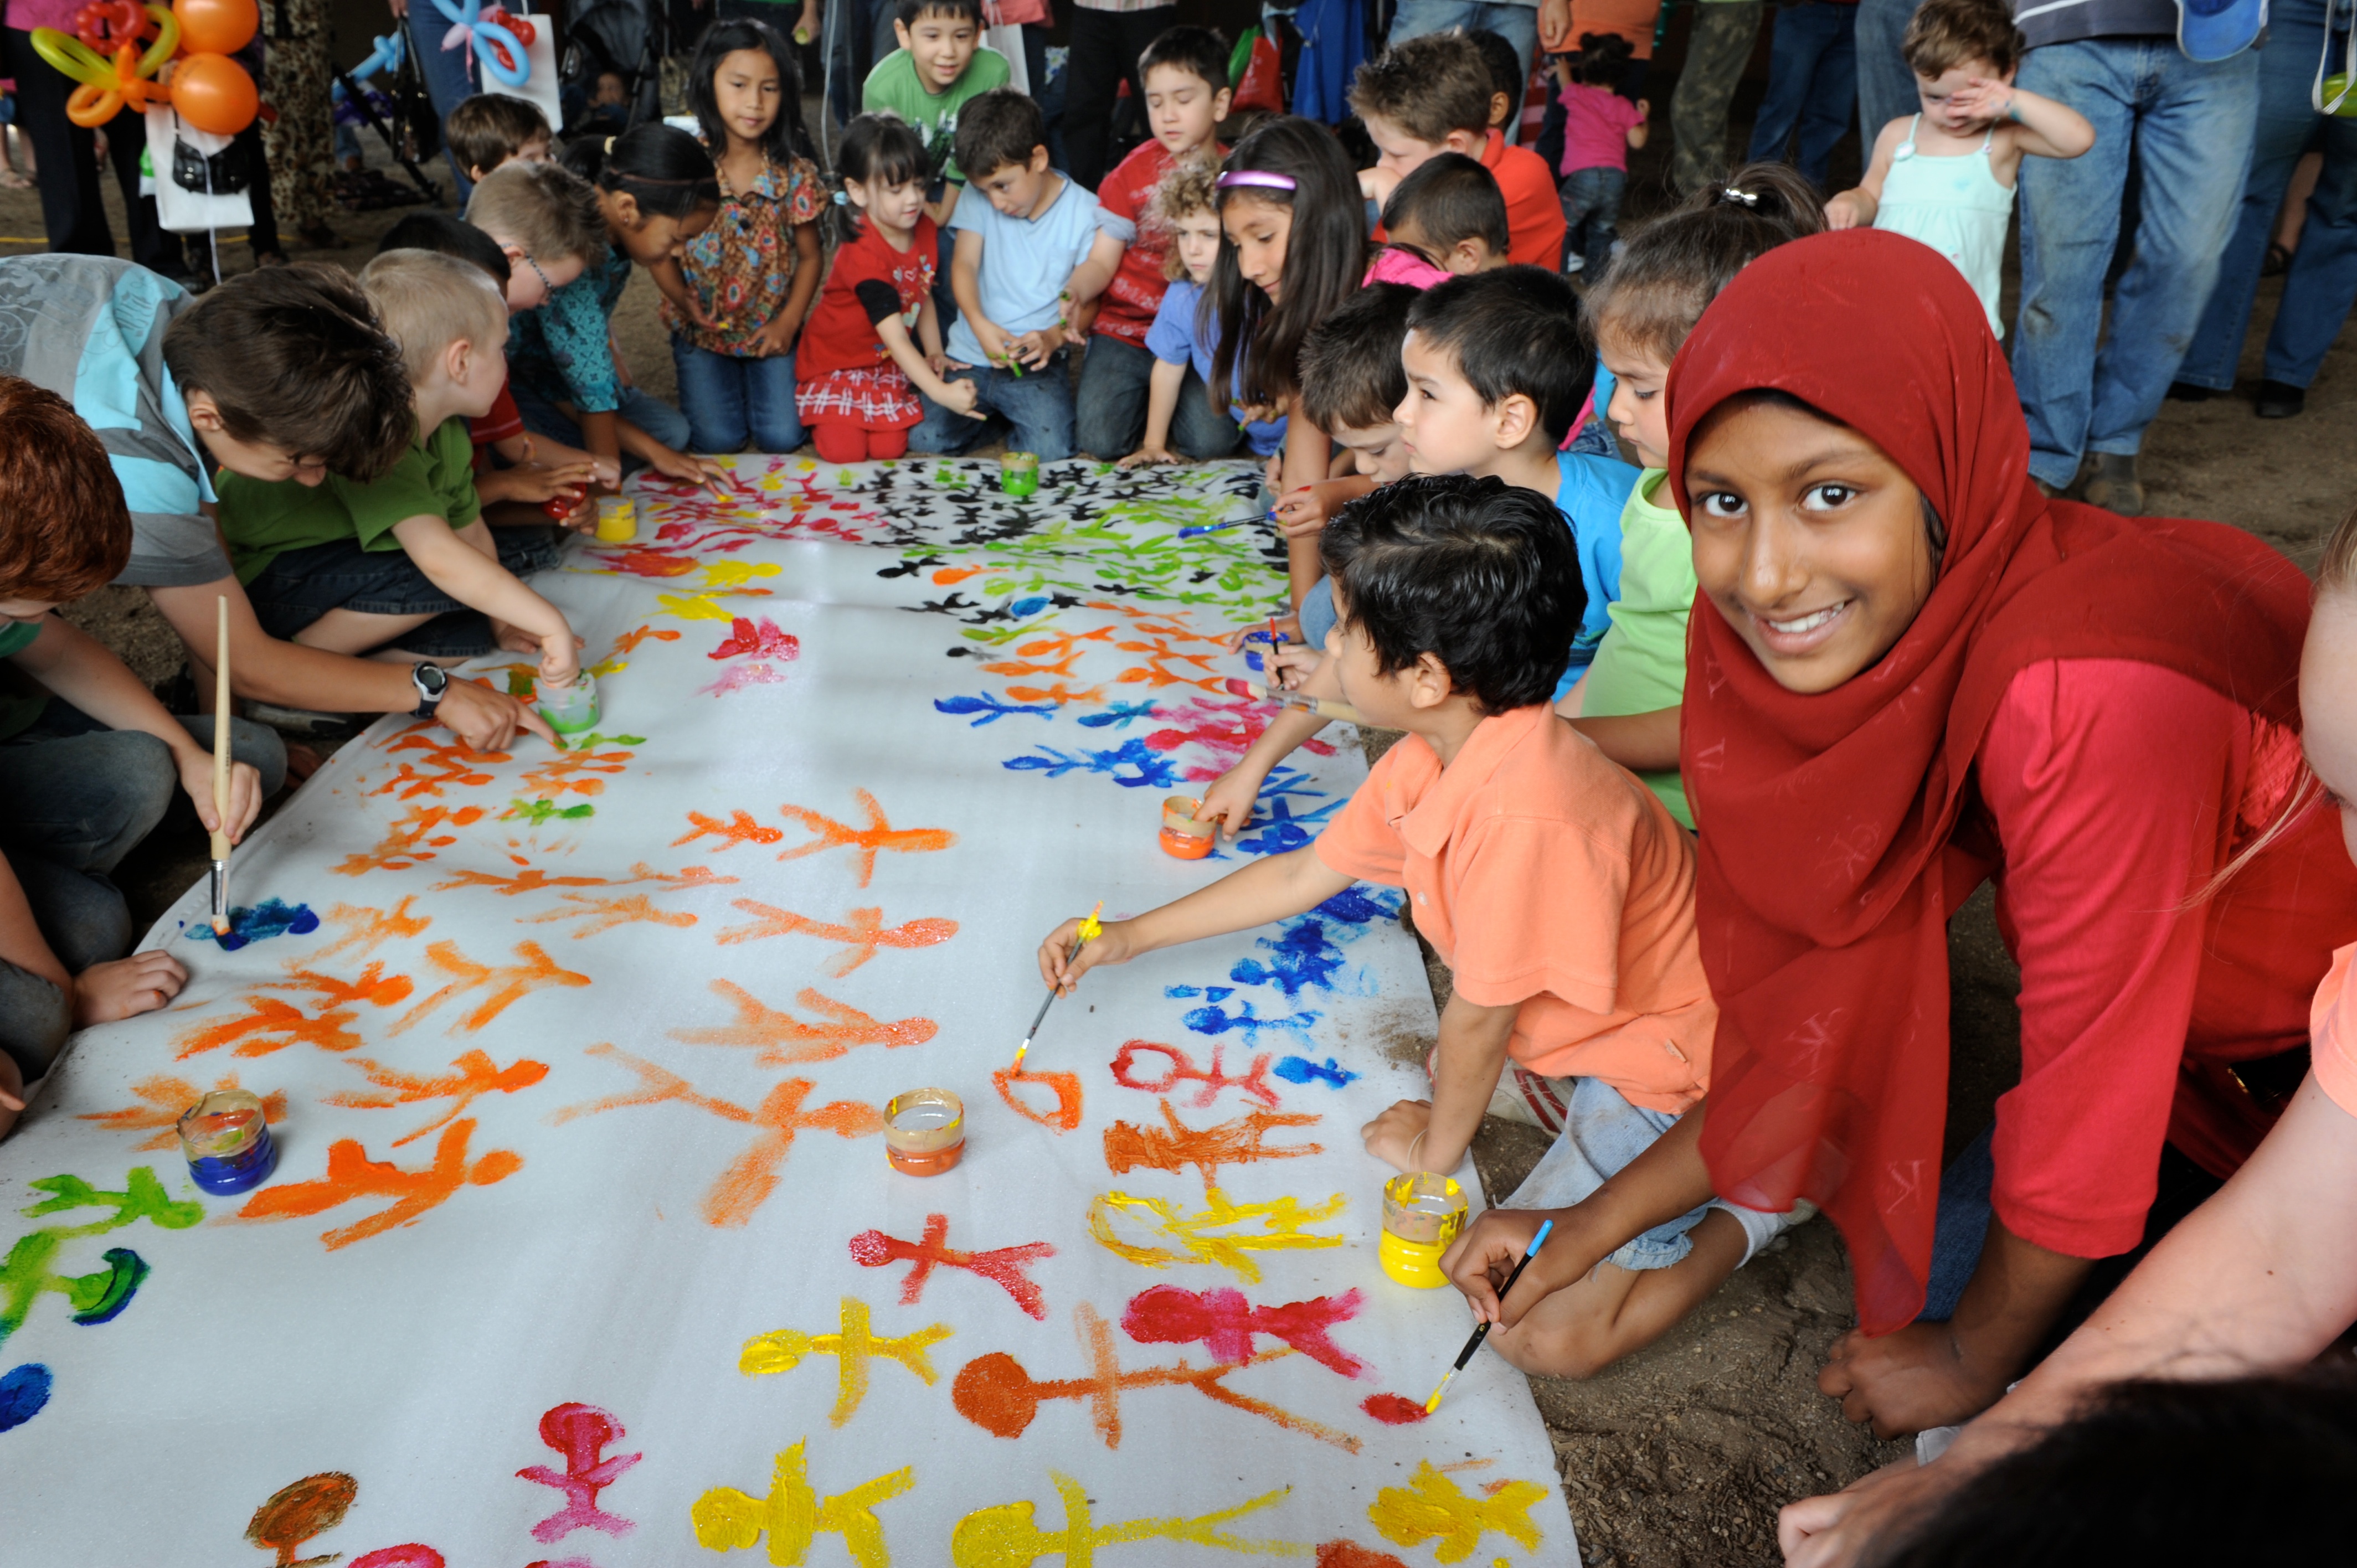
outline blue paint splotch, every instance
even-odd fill
[[[218,936],[205,920],[192,921],[185,929],[192,940],[217,940],[223,950],[235,950],[253,942],[285,935],[306,935],[318,929],[319,919],[307,905],[299,904],[290,907],[274,897],[255,908],[232,908],[230,912],[231,929],[227,935]]]
[[[935,699],[933,704],[938,712],[961,717],[974,715],[971,727],[982,727],[1001,718],[1019,714],[1032,714],[1052,721],[1056,710],[1052,704],[1011,704],[987,693],[972,696],[954,696],[945,699]]]
[[[1243,985],[1275,985],[1289,999],[1308,986],[1332,991],[1335,978],[1346,962],[1340,948],[1327,939],[1322,922],[1313,918],[1292,922],[1279,939],[1258,938],[1256,946],[1268,951],[1268,959],[1246,958],[1236,962],[1228,977]]]
[[[1082,717],[1078,721],[1082,725],[1095,728],[1112,727],[1125,728],[1132,720],[1151,720],[1158,716],[1156,705],[1151,700],[1135,702],[1114,701],[1099,712]]]
[[[1305,1010],[1282,1018],[1262,1018],[1256,1014],[1252,1001],[1240,1002],[1238,1011],[1232,1015],[1223,1005],[1211,1004],[1191,1010],[1182,1016],[1183,1025],[1195,1033],[1215,1036],[1233,1032],[1244,1036],[1249,1049],[1257,1046],[1262,1030],[1284,1033],[1308,1042],[1309,1027],[1322,1016],[1318,1012]]]
[[[1298,1056],[1287,1056],[1279,1060],[1273,1070],[1280,1079],[1297,1085],[1306,1086],[1313,1082],[1322,1082],[1339,1090],[1356,1080],[1360,1075],[1340,1068],[1334,1058],[1329,1057],[1322,1065]]]
[[[1267,803],[1267,817],[1249,835],[1238,838],[1232,847],[1252,854],[1272,854],[1288,853],[1311,843],[1325,820],[1344,802],[1334,800],[1297,815],[1291,800],[1280,797]]]
[[[1035,748],[1041,756],[1022,756],[1005,760],[1001,766],[1008,769],[1040,771],[1049,778],[1062,778],[1067,772],[1081,771],[1107,775],[1124,788],[1173,788],[1178,783],[1170,760],[1152,753],[1142,738],[1132,738],[1118,748],[1108,750],[1088,750],[1077,757],[1044,745]],[[1125,774],[1124,768],[1135,770]]]
[[[25,1363],[0,1375],[0,1433],[24,1424],[40,1412],[49,1401],[53,1380],[49,1368],[40,1363]]]

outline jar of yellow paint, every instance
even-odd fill
[[[1424,1171],[1394,1176],[1384,1187],[1379,1260],[1385,1274],[1396,1283],[1414,1288],[1429,1289],[1447,1284],[1448,1277],[1439,1267],[1439,1258],[1464,1227],[1469,1203],[1459,1184],[1448,1176]]]
[[[595,537],[602,542],[627,542],[635,540],[637,530],[636,502],[630,498],[619,496],[602,496],[597,499]]]

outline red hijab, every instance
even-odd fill
[[[1720,1195],[1780,1212],[1806,1196],[1835,1219],[1851,1251],[1861,1325],[1877,1335],[1902,1326],[1921,1309],[1932,1247],[1949,1068],[1947,918],[1978,879],[1946,854],[1985,729],[2017,671],[2056,658],[2133,659],[2174,671],[2277,723],[2297,728],[2297,669],[2309,607],[2308,582],[2282,555],[2239,530],[2198,521],[2136,520],[2042,496],[2028,475],[2029,440],[2012,378],[1976,296],[1946,258],[1912,240],[1872,230],[1824,234],[1780,247],[1749,265],[1707,311],[1669,375],[1670,475],[1682,510],[1688,442],[1696,424],[1727,398],[1755,388],[1783,391],[1871,439],[1909,475],[1945,525],[1945,552],[1933,589],[1909,628],[1876,665],[1826,693],[1803,696],[1780,686],[1707,599],[1692,615],[1681,747],[1683,769],[1701,827],[1696,908],[1704,962],[1721,1011],[1702,1150]]]

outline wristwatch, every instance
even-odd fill
[[[421,719],[433,719],[449,683],[449,676],[445,669],[428,662],[420,662],[412,667],[412,682],[419,695],[418,704],[413,711],[412,716]]]

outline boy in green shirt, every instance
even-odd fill
[[[862,87],[863,111],[893,113],[919,130],[938,175],[948,183],[946,190],[926,209],[945,237],[964,175],[952,156],[959,111],[971,100],[1010,81],[1007,61],[993,50],[979,48],[981,27],[978,0],[899,0],[894,30],[899,48],[875,65]]]
[[[501,647],[539,653],[542,677],[553,684],[569,683],[577,672],[576,641],[564,615],[515,576],[554,564],[556,547],[541,531],[491,531],[483,524],[473,482],[468,420],[487,414],[505,380],[506,305],[495,284],[475,265],[438,252],[393,250],[372,260],[360,279],[385,331],[400,344],[411,382],[416,424],[412,444],[388,473],[362,484],[330,474],[320,483],[258,482],[231,475],[221,485],[221,520],[238,576],[270,634],[328,651],[414,661],[459,661]]]

